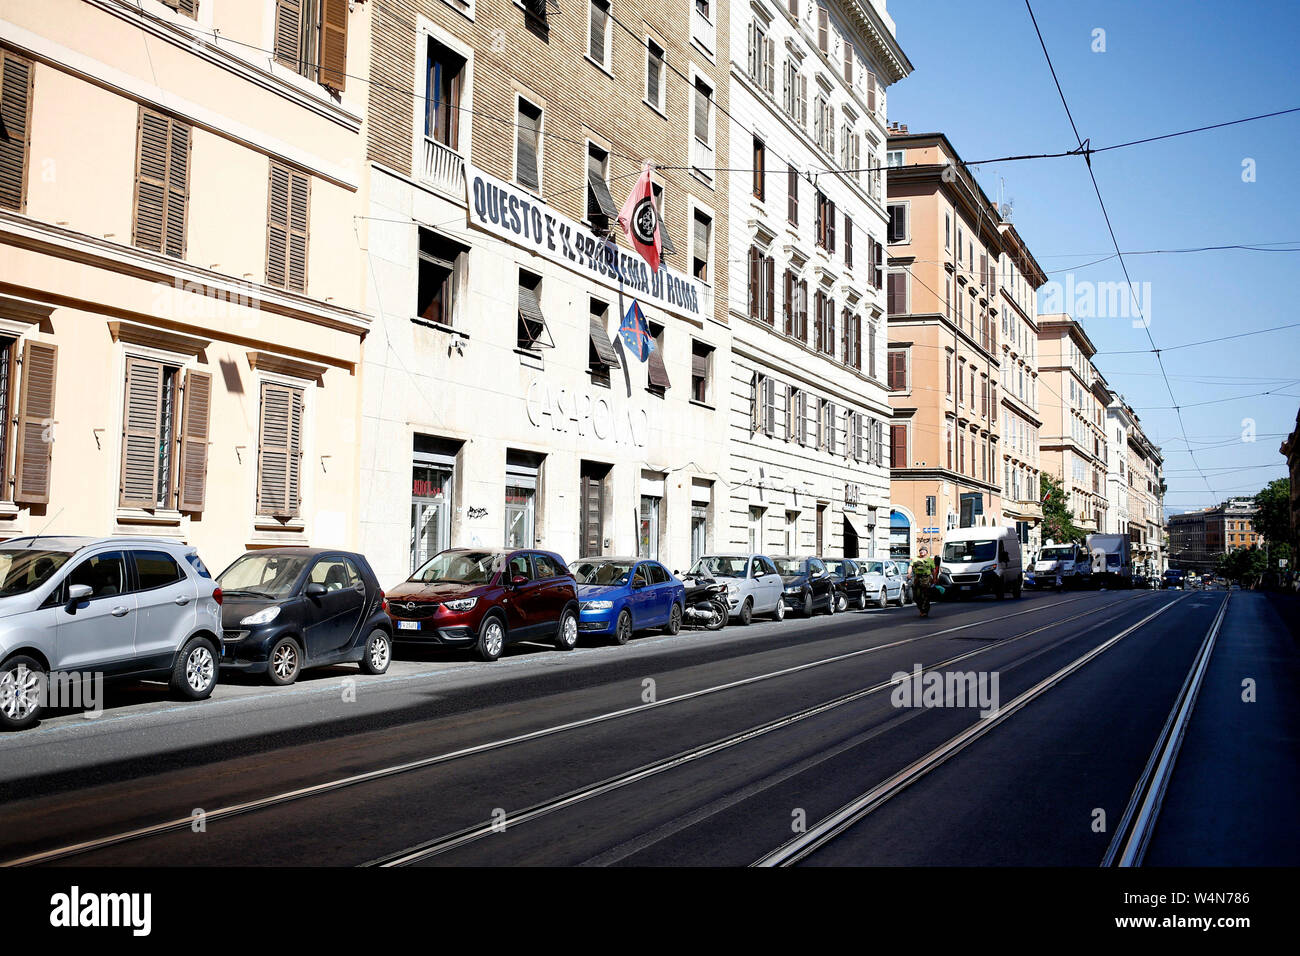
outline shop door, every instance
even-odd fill
[[[411,569],[415,570],[440,551],[450,547],[452,504],[452,472],[450,468],[435,465],[416,463],[413,468],[411,518]]]
[[[580,479],[580,557],[599,556],[603,553],[604,475],[584,469]]]

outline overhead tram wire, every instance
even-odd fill
[[[1182,433],[1186,439],[1186,425],[1160,352],[1150,331],[1149,323],[1143,315],[1124,256],[1119,244],[1091,164],[1091,156],[1084,153],[1084,160],[1115,251],[1125,277],[1133,303],[1158,364]],[[1063,106],[1081,151],[1087,148],[1074,120],[1032,8],[1031,0],[1025,0],[1026,6]],[[1214,499],[1218,497],[1209,479],[1201,468],[1195,454],[1191,452],[1189,442],[1189,457],[1199,471],[1206,488]]]

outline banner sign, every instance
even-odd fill
[[[704,289],[699,282],[663,266],[653,273],[644,259],[633,251],[619,248],[612,240],[595,234],[585,226],[554,211],[535,196],[466,163],[467,202],[470,225],[583,274],[642,302],[692,317],[702,318],[705,306]]]

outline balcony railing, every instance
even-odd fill
[[[461,199],[465,197],[464,172],[464,158],[460,153],[448,146],[425,135],[421,176],[422,180],[442,191]]]

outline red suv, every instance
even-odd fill
[[[530,640],[552,641],[558,650],[572,650],[577,644],[579,608],[575,580],[558,554],[535,550],[503,550],[457,548],[440,552],[387,595],[394,641],[472,648],[481,660],[496,661],[507,643]]]

